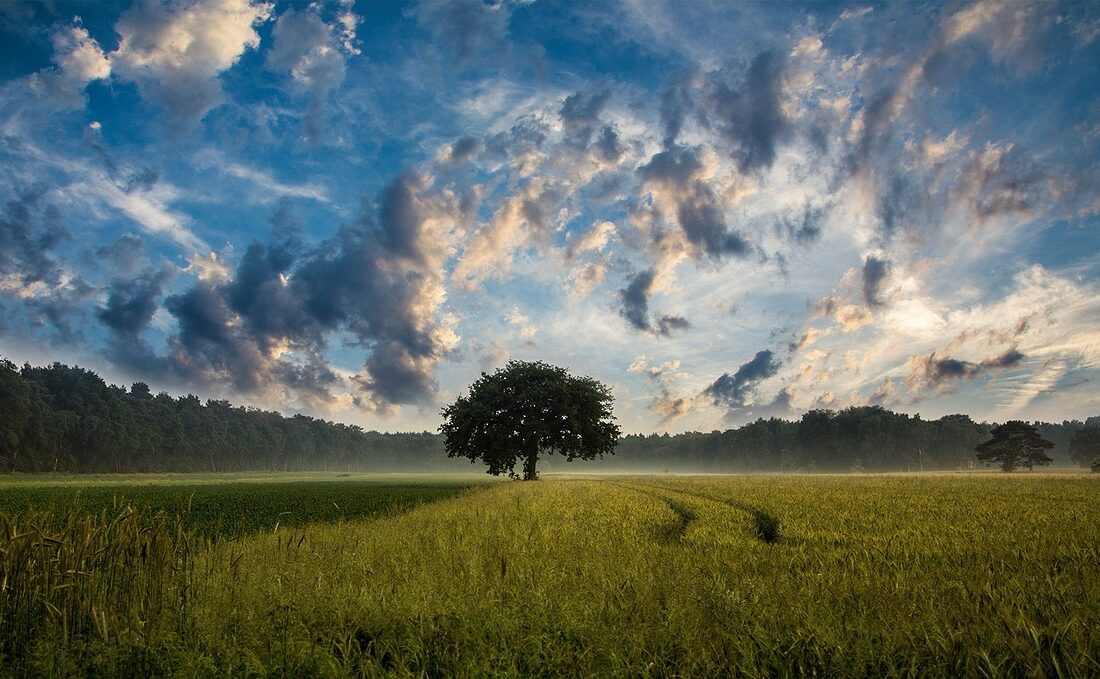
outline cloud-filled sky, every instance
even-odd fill
[[[201,0],[76,3],[5,0],[0,12],[0,354],[18,362],[62,361],[95,369],[109,380],[336,419],[384,430],[435,429],[441,408],[480,374],[513,358],[551,362],[612,384],[620,423],[630,432],[723,428],[762,416],[796,417],[809,409],[874,404],[931,417],[960,411],[987,420],[1084,418],[1100,411],[1100,5],[1088,2],[808,3],[498,0],[408,2]]]

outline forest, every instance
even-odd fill
[[[153,394],[147,384],[138,381],[129,388],[108,384],[92,370],[56,363],[46,366],[22,366],[0,358],[0,472],[63,472],[67,473],[281,471],[451,472],[472,470],[467,461],[446,459],[441,435],[433,433],[384,433],[298,414],[287,418],[280,413],[187,395]],[[974,447],[989,437],[993,423],[980,423],[961,413],[931,420],[872,406],[807,412],[799,420],[761,419],[738,428],[704,433],[629,435],[622,438],[613,457],[571,466],[553,457],[546,459],[546,471],[729,472],[852,472],[957,470],[975,467]],[[1090,459],[1071,459],[1069,442],[1083,427],[1100,427],[1100,416],[1083,422],[1037,423],[1042,436],[1056,444],[1051,453],[1055,466],[1087,465]]]

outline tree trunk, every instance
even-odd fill
[[[536,464],[537,460],[537,450],[528,454],[524,466],[524,481],[537,480]]]

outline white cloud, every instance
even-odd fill
[[[245,51],[259,47],[260,38],[255,28],[269,19],[273,5],[253,0],[196,0],[166,4],[152,0],[145,0],[124,12],[115,27],[120,37],[119,47],[109,56],[116,77],[136,82],[143,96],[165,109],[170,124],[178,130],[190,130],[213,108],[222,103],[223,95],[218,76],[236,64]]]
[[[108,78],[111,73],[111,64],[97,42],[78,21],[74,25],[58,30],[51,36],[54,52],[52,59],[55,65],[31,76],[30,86],[59,107],[73,109],[82,107],[86,104],[85,87],[92,81]]]

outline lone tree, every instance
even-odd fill
[[[978,459],[989,464],[1000,462],[1002,471],[1011,472],[1022,467],[1027,467],[1030,471],[1034,466],[1049,465],[1053,460],[1044,452],[1054,447],[1053,443],[1042,438],[1036,427],[1021,421],[1010,421],[993,429],[991,439],[980,444],[975,448]]]
[[[1087,425],[1076,431],[1069,444],[1069,450],[1072,460],[1081,467],[1100,467],[1100,430],[1100,426]]]
[[[540,454],[558,453],[569,461],[613,454],[620,434],[612,413],[613,398],[608,387],[590,377],[574,377],[564,369],[541,362],[512,361],[491,374],[484,374],[471,385],[468,396],[463,396],[442,410],[444,421],[440,428],[445,437],[445,447],[448,457],[465,457],[473,461],[480,459],[488,465],[488,474],[499,475],[507,471],[511,478],[518,478],[515,469],[517,462],[522,462],[522,478],[529,481],[537,478],[536,465]]]

